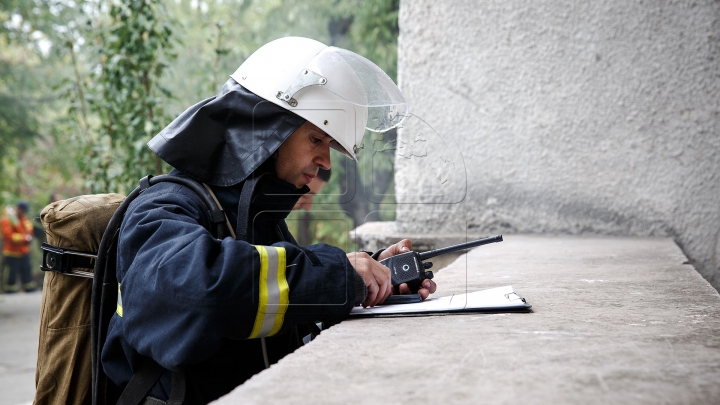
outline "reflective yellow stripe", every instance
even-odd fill
[[[117,302],[117,306],[116,310],[117,314],[121,317],[123,316],[123,310],[121,294],[120,287],[120,283],[118,283],[118,289]]]
[[[249,338],[255,338],[275,335],[282,326],[289,302],[289,287],[286,277],[286,252],[284,248],[259,246],[255,246],[260,256],[259,304],[254,326]]]

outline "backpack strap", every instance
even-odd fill
[[[93,253],[83,252],[59,247],[43,242],[41,246],[43,253],[43,259],[40,267],[42,271],[54,271],[65,275],[89,278],[93,278],[93,273],[88,271],[80,270],[81,269],[89,269],[94,268],[95,262],[97,255]]]
[[[186,386],[185,381],[185,372],[172,372],[171,391],[168,398],[167,405],[182,405],[185,397]]]
[[[100,364],[102,347],[107,337],[108,324],[113,313],[113,305],[117,306],[117,281],[115,272],[116,250],[111,248],[117,243],[116,237],[119,227],[130,203],[140,194],[139,186],[129,194],[117,209],[111,218],[104,232],[99,246],[97,258],[95,264],[91,298],[91,348],[92,370],[92,405],[102,405],[110,402],[108,389],[112,385]]]
[[[261,173],[263,174],[255,175],[245,180],[241,193],[238,206],[237,223],[236,230],[237,228],[237,237],[234,239],[248,241],[247,228],[249,217],[249,209],[252,201],[252,197],[255,188],[260,179],[267,173]]]
[[[132,377],[121,394],[117,404],[120,405],[136,405],[142,403],[150,390],[160,378],[165,369],[152,359],[147,356],[142,362],[137,372]]]
[[[212,198],[216,204],[216,206],[222,208],[221,204],[212,190],[207,184],[203,183],[202,184],[203,186]],[[225,217],[225,225],[226,225],[230,235],[233,239],[237,239],[236,236],[235,232],[229,220],[226,215],[225,216],[223,212],[223,216]]]
[[[123,391],[117,403],[119,405],[136,405],[144,402],[148,393],[160,378],[166,369],[153,360],[152,358],[146,357],[141,364],[137,373],[134,374]],[[182,404],[185,394],[185,376],[184,372],[172,372],[172,383],[168,401],[166,403],[169,405],[178,405]]]
[[[209,193],[207,188],[203,187],[203,184],[189,178],[172,175],[165,175],[155,176],[149,175],[140,180],[140,184],[139,188],[141,193],[151,186],[160,182],[167,181],[182,185],[190,189],[203,200],[207,208],[207,212],[210,218],[214,228],[209,230],[213,232],[214,236],[219,239],[223,239],[225,235],[225,224],[227,220],[223,209],[213,194]]]

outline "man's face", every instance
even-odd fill
[[[310,191],[299,198],[299,199],[293,208],[295,210],[303,209],[310,212],[314,200],[314,196],[320,193],[321,189],[325,186],[326,182],[316,176],[308,185]]]
[[[330,143],[335,140],[310,122],[305,122],[279,147],[275,167],[278,178],[294,185],[299,189],[310,183],[316,177],[319,167],[329,171],[331,166],[330,157]]]

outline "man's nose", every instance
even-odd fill
[[[316,156],[315,163],[317,166],[325,170],[330,170],[331,166],[330,149],[328,145]]]

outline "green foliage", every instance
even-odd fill
[[[57,99],[52,93],[58,78],[63,76],[65,69],[63,61],[47,49],[50,36],[44,30],[56,25],[67,15],[59,9],[52,14],[43,2],[28,0],[15,0],[0,3],[0,95],[0,205],[9,204],[21,199],[30,200],[32,207],[44,206],[47,202],[48,191],[58,186],[72,187],[71,174],[78,172],[66,151],[66,143],[58,140],[63,135],[59,131],[58,119],[64,107],[58,106]]]
[[[174,58],[172,37],[173,25],[160,0],[109,1],[109,18],[97,38],[100,68],[88,89],[88,109],[96,115],[99,122],[97,127],[87,127],[84,136],[84,146],[79,161],[91,192],[113,192],[128,193],[137,183],[138,179],[148,174],[160,174],[163,170],[160,161],[147,149],[146,142],[168,123],[169,119],[164,112],[163,104],[170,95],[170,91],[161,87],[158,83],[170,61]]]
[[[25,35],[25,30],[17,17],[12,21],[12,13],[7,10],[0,10],[0,16],[5,23],[0,29],[0,146],[0,162],[2,170],[0,174],[0,187],[5,193],[1,196],[4,203],[9,203],[10,193],[19,193],[18,177],[22,175],[22,158],[25,153],[39,135],[39,123],[34,113],[37,107],[37,101],[31,95],[37,87],[28,73],[33,65],[37,64],[37,59],[33,53],[17,42],[17,38]]]
[[[30,0],[11,0],[0,2],[0,208],[22,199],[30,202],[30,217],[35,218],[37,213],[47,204],[50,192],[78,191],[72,177],[78,171],[69,152],[71,146],[62,139],[59,122],[65,107],[60,105],[52,90],[66,71],[62,59],[48,50],[51,27],[57,26],[67,15],[59,9],[51,14],[45,2]],[[39,249],[33,245],[31,261],[39,264]],[[39,267],[33,265],[37,278],[41,277]],[[32,222],[39,227],[37,221]]]
[[[349,11],[353,13],[354,19],[348,33],[348,48],[360,54],[373,61],[387,73],[393,80],[397,80],[397,45],[399,30],[398,24],[399,0],[365,0]]]
[[[328,43],[330,39],[327,28],[329,13],[336,1],[262,0],[251,0],[205,1],[198,3],[187,0],[167,2],[168,12],[182,26],[177,31],[182,33],[183,51],[178,53],[177,62],[171,65],[161,83],[172,89],[176,98],[169,101],[168,110],[177,115],[195,102],[216,94],[229,77],[251,53],[267,42],[285,36],[302,36],[312,38]]]

